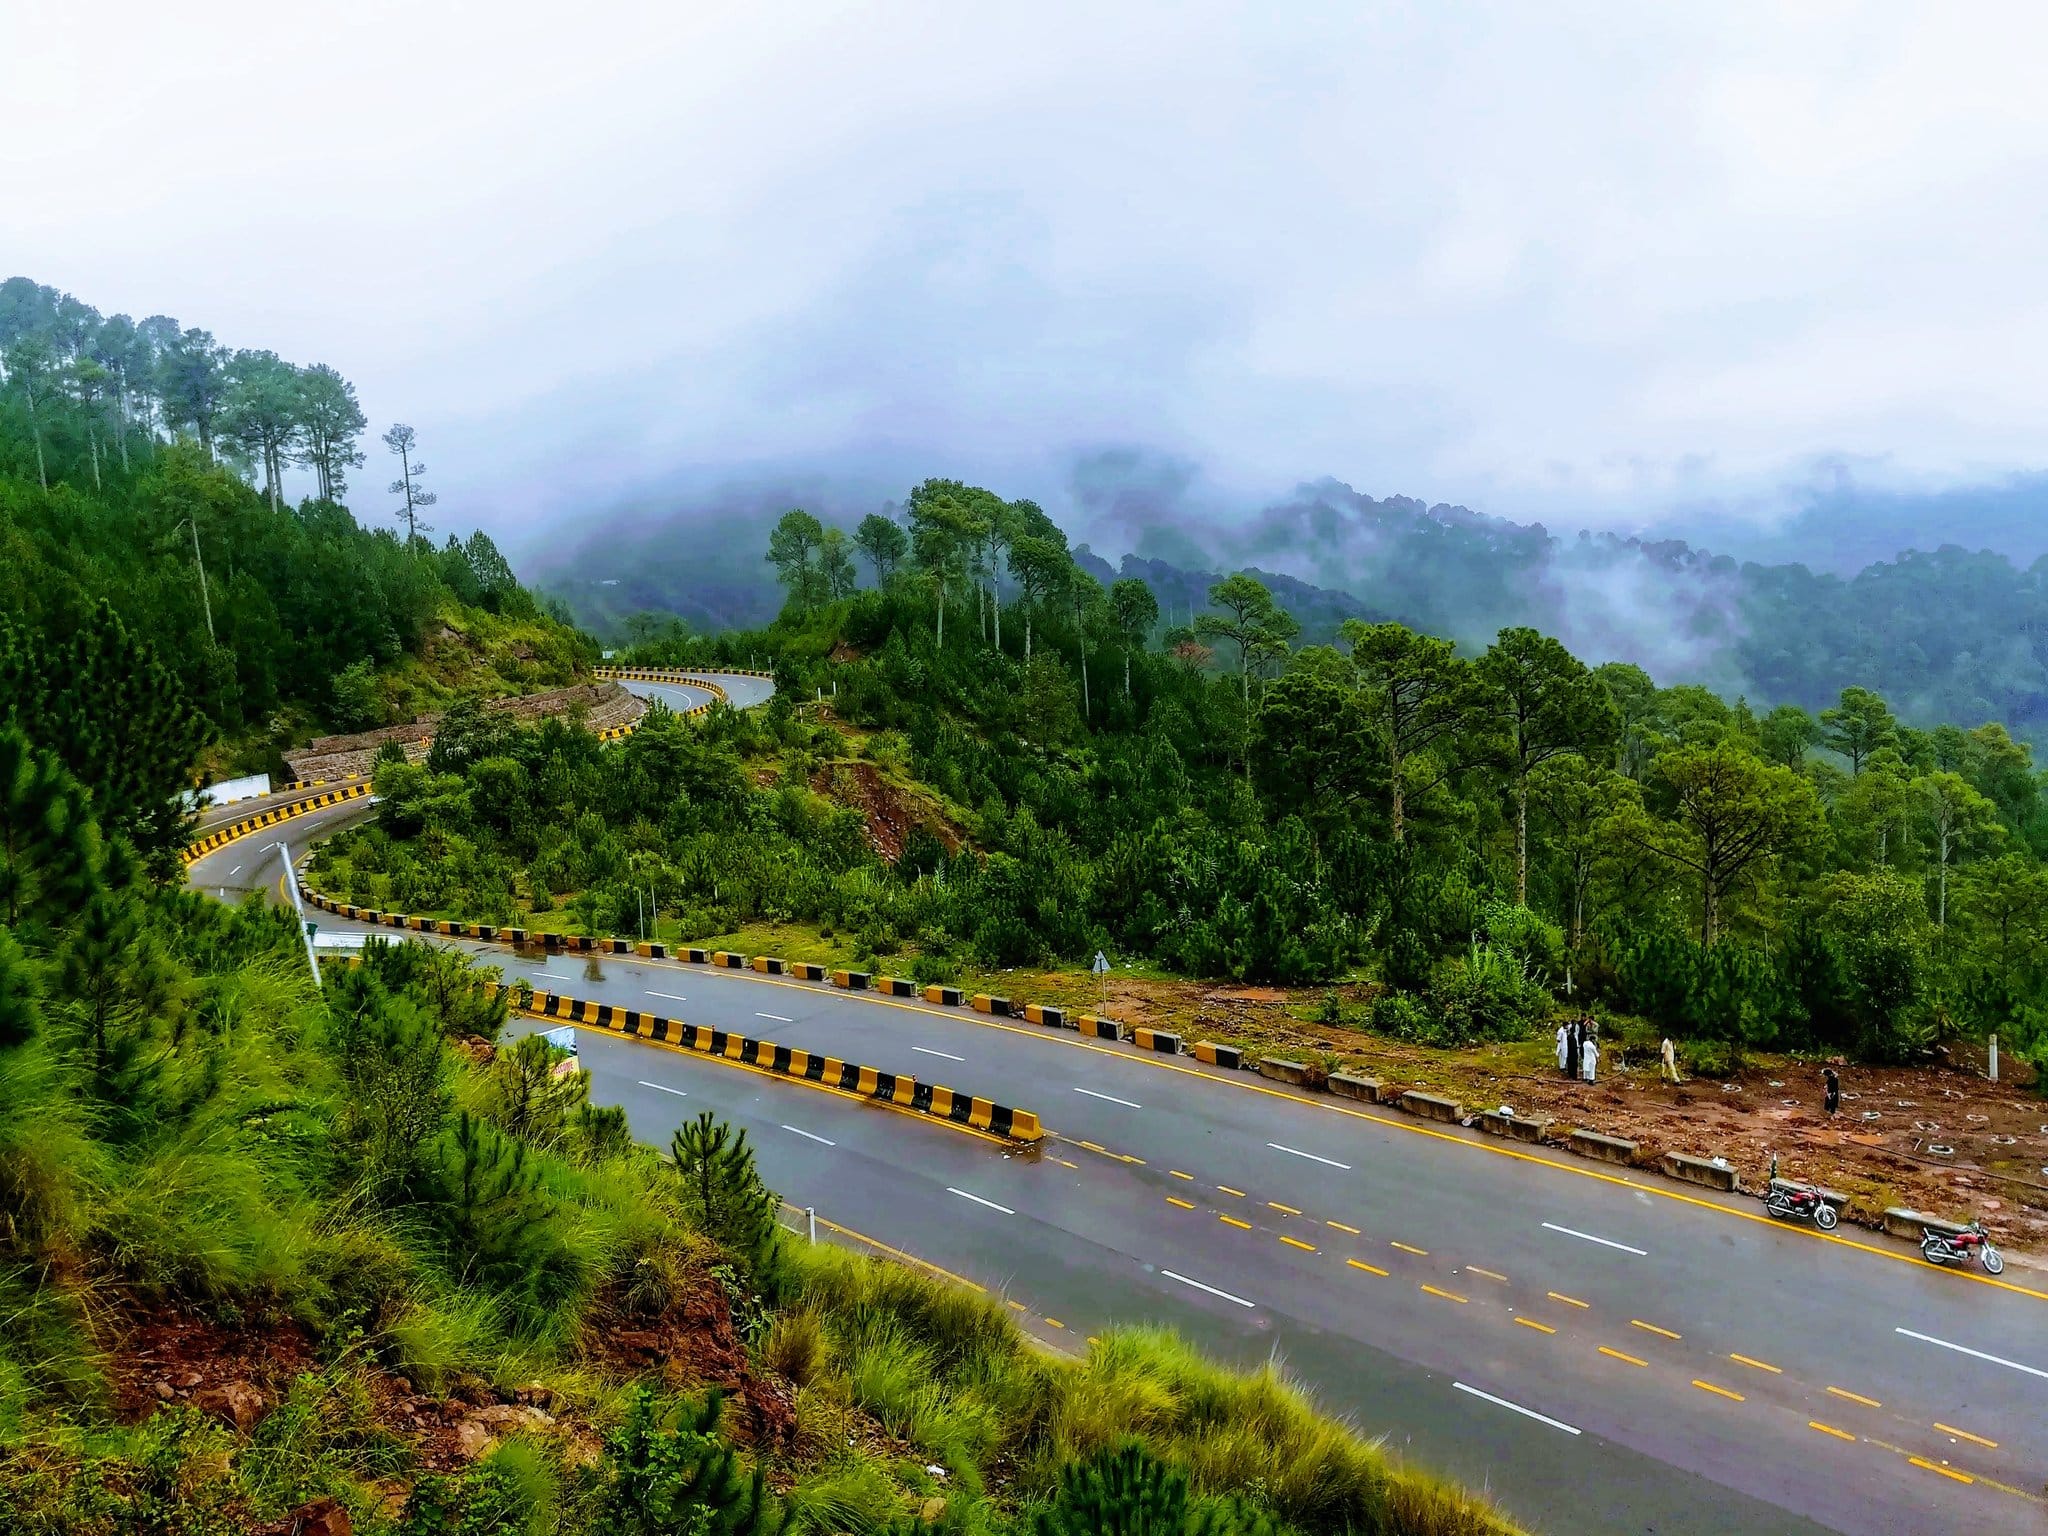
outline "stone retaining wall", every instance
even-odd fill
[[[298,778],[305,781],[361,777],[370,774],[379,748],[392,743],[403,745],[410,761],[422,757],[438,723],[439,715],[417,717],[413,722],[360,733],[323,737],[284,756]],[[598,732],[634,722],[646,711],[647,704],[615,682],[601,682],[488,701],[485,709],[523,722],[582,713],[588,727]]]

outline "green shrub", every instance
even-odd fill
[[[1432,978],[1430,997],[1435,1016],[1435,1043],[1453,1045],[1528,1038],[1547,1016],[1552,1005],[1549,993],[1531,974],[1527,962],[1506,949],[1475,943],[1467,955],[1450,957],[1439,964]]]

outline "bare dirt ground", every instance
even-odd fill
[[[1656,1059],[1622,1062],[1604,1051],[1599,1082],[1590,1085],[1564,1079],[1554,1066],[1549,1039],[1447,1051],[1385,1039],[1351,1026],[1313,1021],[1323,993],[1112,974],[1105,1012],[1126,1022],[1178,1030],[1189,1040],[1215,1040],[1458,1097],[1472,1113],[1506,1104],[1520,1113],[1554,1116],[1560,1131],[1578,1127],[1639,1142],[1645,1150],[1724,1158],[1737,1167],[1745,1189],[1761,1189],[1776,1153],[1781,1176],[1819,1182],[1851,1197],[1849,1219],[1876,1226],[1887,1206],[1903,1206],[1956,1221],[1980,1216],[2001,1245],[2032,1250],[2048,1264],[2048,1100],[2023,1083],[1987,1081],[1980,1060],[1897,1068],[1839,1065],[1843,1104],[1832,1121],[1822,1113],[1821,1061],[1755,1054],[1727,1081],[1697,1078],[1676,1085],[1660,1081]],[[1102,1006],[1099,985],[1084,972],[1016,970],[972,979],[1011,996],[1095,1010]],[[2003,1075],[2032,1078],[2025,1066],[2007,1059]]]

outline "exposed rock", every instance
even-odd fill
[[[309,1502],[292,1513],[288,1527],[289,1536],[352,1536],[352,1521],[347,1509],[332,1497],[323,1497]]]
[[[238,1380],[200,1392],[195,1399],[195,1404],[204,1412],[231,1426],[240,1434],[245,1436],[252,1432],[268,1409],[268,1400],[262,1392],[247,1380]]]
[[[486,1455],[497,1441],[482,1423],[474,1419],[467,1419],[456,1426],[456,1442],[458,1454],[466,1461],[474,1461]]]
[[[947,1505],[947,1500],[942,1496],[927,1497],[922,1506],[919,1517],[921,1521],[930,1524],[938,1522],[943,1518]]]

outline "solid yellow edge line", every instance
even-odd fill
[[[1426,1127],[1332,1103],[1321,1102],[1278,1089],[1159,1059],[1155,1053],[1131,1054],[1064,1034],[1004,1024],[990,1017],[940,1008],[872,993],[848,994],[848,1000],[924,1013],[929,1016],[999,1030],[1051,1046],[1084,1049],[1129,1064],[1193,1076],[1224,1087],[1286,1100],[1306,1108],[1358,1119],[1463,1148],[1613,1185],[1728,1217],[1750,1221],[1788,1235],[1834,1244],[1889,1260],[1925,1267],[1919,1255],[1895,1252],[1835,1234],[1785,1224],[1765,1214],[1749,1212],[1671,1190],[1478,1140],[1470,1140]],[[2048,1293],[1960,1268],[1940,1266],[1944,1274],[2048,1302]],[[740,973],[719,973],[760,984],[819,990],[819,984]],[[635,963],[691,971],[689,963],[648,960]]]
[[[1792,1236],[1838,1245],[1897,1262],[1924,1266],[1918,1254],[1899,1253],[1832,1233],[1787,1225],[1767,1215],[1741,1210],[1675,1191],[1480,1140],[1471,1140],[1399,1119],[1308,1098],[1282,1090],[1157,1058],[1155,1054],[1131,1054],[1060,1033],[1018,1027],[986,1016],[925,1005],[876,994],[847,994],[849,1000],[925,1013],[929,1016],[999,1030],[1050,1046],[1089,1051],[1131,1065],[1184,1074],[1230,1089],[1281,1099],[1310,1109],[1361,1120],[1489,1155],[1503,1157],[1683,1204],[1697,1209],[1752,1222]],[[2048,1302],[2048,1293],[1962,1269],[1942,1267],[1943,1273]],[[730,972],[739,979],[761,984],[817,990],[816,984]],[[678,969],[695,969],[685,963],[641,962]]]
[[[985,1295],[987,1289],[978,1283],[935,1264],[820,1216],[817,1221],[820,1226],[866,1245],[899,1260],[929,1271]]]

